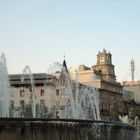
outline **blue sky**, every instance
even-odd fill
[[[4,52],[6,54],[8,71],[10,73],[21,73],[26,65],[30,65],[32,72],[46,72],[50,65],[55,61],[62,62],[65,51],[66,55],[66,60],[69,67],[74,67],[83,64],[90,66],[96,64],[96,56],[99,51],[105,48],[112,53],[113,61],[118,81],[130,79],[130,61],[133,57],[135,61],[136,69],[136,79],[140,79],[139,51],[140,43],[140,0],[0,0],[0,52]]]

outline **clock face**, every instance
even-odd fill
[[[100,57],[100,62],[104,62],[105,58],[104,60],[104,57]]]

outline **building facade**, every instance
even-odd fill
[[[24,75],[24,81],[20,80],[23,76],[23,74],[9,75],[10,85],[11,90],[10,97],[10,116],[13,117],[32,117],[31,108],[31,104],[32,100],[31,95],[33,92],[35,99],[35,103],[37,110],[36,114],[39,115],[36,117],[42,117],[46,115],[45,113],[50,112],[54,113],[53,112],[53,111],[56,105],[55,104],[55,98],[54,99],[53,96],[55,97],[56,91],[55,84],[55,77],[44,73],[37,73],[39,74],[34,74],[32,75],[34,80],[33,81],[33,87],[30,86],[32,86],[30,77],[28,76],[30,75]]]
[[[100,103],[100,111],[102,120],[118,120],[118,116],[121,115],[123,116],[128,115],[131,117],[132,117],[130,114],[134,114],[133,115],[133,120],[136,115],[140,116],[140,105],[133,102],[133,100],[126,101],[123,97],[123,89],[126,89],[126,86],[122,85],[118,82],[116,81],[115,68],[113,64],[112,63],[112,56],[110,52],[107,52],[104,48],[102,52],[99,51],[97,55],[97,60],[96,65],[92,66],[91,68],[84,65],[80,65],[76,71],[77,71],[77,79],[79,83],[85,84],[91,86],[92,86],[98,89],[100,93],[100,99],[99,97]],[[131,86],[131,91],[133,91],[132,88]],[[135,113],[131,113],[131,112],[135,112]],[[135,109],[134,107],[135,105]]]
[[[95,65],[90,68],[87,67],[83,65],[79,66],[78,75],[78,80],[80,83],[92,86],[98,89],[99,89],[100,95],[100,111],[102,120],[114,120],[118,119],[118,115],[123,114],[125,113],[125,109],[123,105],[122,92],[122,88],[121,84],[116,81],[116,78],[114,66],[112,63],[112,56],[110,52],[108,52],[104,49],[102,52],[98,52],[97,56],[97,60],[96,65]]]
[[[116,81],[115,68],[112,62],[112,56],[110,52],[108,52],[104,49],[102,52],[98,52],[96,65],[92,66],[93,67],[88,67],[84,65],[80,65],[77,69],[71,70],[69,74],[65,59],[63,62],[63,66],[65,67],[65,71],[56,72],[50,75],[43,73],[33,74],[34,83],[32,85],[29,75],[24,75],[24,80],[22,79],[23,75],[21,74],[17,75],[9,75],[11,91],[10,112],[11,117],[22,116],[20,117],[32,116],[32,113],[28,110],[31,110],[32,97],[30,93],[34,93],[37,117],[45,117],[54,118],[64,116],[64,109],[68,98],[65,93],[70,91],[66,91],[67,86],[65,80],[68,75],[72,80],[76,88],[82,88],[83,86],[88,87],[93,87],[99,91],[99,105],[100,115],[102,120],[118,120],[120,115],[124,116],[127,115],[134,120],[135,116],[140,117],[140,105],[136,103],[131,100],[127,101],[123,99],[123,87],[120,83]]]

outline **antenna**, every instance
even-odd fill
[[[134,81],[135,71],[134,73],[135,69],[135,63],[133,59],[130,61],[131,69],[131,76],[133,83]]]

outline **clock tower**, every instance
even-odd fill
[[[95,71],[99,71],[100,72],[102,76],[102,80],[104,80],[112,83],[116,83],[116,78],[114,70],[114,65],[112,63],[112,56],[110,52],[107,52],[104,48],[102,52],[99,51],[97,55],[97,61],[96,65],[91,68]]]

